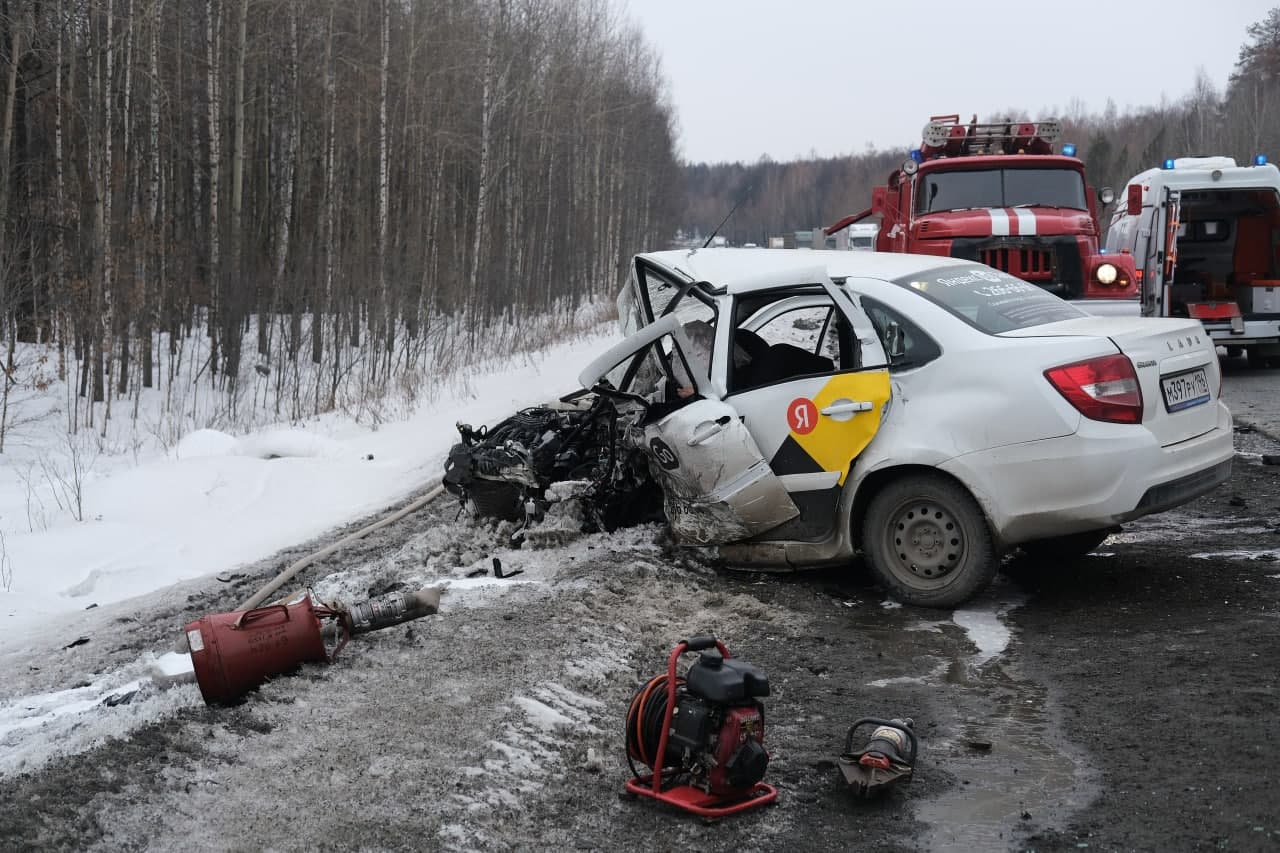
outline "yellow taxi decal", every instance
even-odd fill
[[[851,462],[871,440],[878,430],[884,405],[890,397],[890,382],[887,370],[878,370],[834,375],[812,399],[798,398],[792,401],[786,412],[791,438],[825,471],[839,473],[839,484],[843,485]],[[830,405],[866,403],[870,405],[867,410],[840,414],[821,414]]]

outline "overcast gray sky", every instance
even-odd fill
[[[1203,67],[1219,91],[1224,88],[1250,24],[1262,20],[1277,0],[1077,0],[868,2],[864,0],[821,0],[805,3],[762,0],[617,0],[660,55],[677,117],[681,157],[691,161],[755,161],[766,154],[778,161],[861,152],[868,146],[913,148],[929,115],[953,113],[994,118],[1018,107],[1040,115],[1063,113],[1077,99],[1090,112],[1100,112],[1111,97],[1120,109],[1158,104],[1163,96],[1174,102],[1190,92],[1198,68]]]

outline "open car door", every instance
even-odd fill
[[[579,376],[583,387],[617,398],[623,411],[634,410],[633,441],[651,459],[651,469],[663,489],[665,514],[678,541],[690,545],[715,545],[747,539],[779,526],[798,515],[798,509],[760,451],[735,410],[713,392],[709,376],[710,340],[693,343],[676,317],[670,314],[641,329],[589,364]]]
[[[643,256],[636,256],[627,285],[618,296],[617,306],[621,325],[626,335],[631,335],[667,312],[672,304],[682,298],[692,282],[661,267]]]
[[[1172,290],[1177,262],[1177,243],[1180,226],[1181,194],[1179,190],[1165,188],[1153,234],[1153,239],[1147,245],[1154,247],[1156,277],[1148,294],[1144,294],[1144,300],[1154,300],[1154,316],[1173,316]]]
[[[778,532],[779,537],[816,542],[831,536],[840,519],[839,506],[845,483],[857,457],[878,433],[891,392],[887,357],[879,335],[858,300],[855,281],[838,287],[821,266],[739,282],[735,286],[732,333],[736,340],[751,341],[751,357],[743,363],[725,363],[727,399],[740,414],[767,461],[802,512],[797,522]]]

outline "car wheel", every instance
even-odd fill
[[[953,481],[936,474],[911,475],[890,483],[874,496],[864,517],[861,546],[879,582],[897,599],[908,604],[930,607],[955,607],[989,585],[996,571],[995,547],[983,512],[969,493]]]
[[[1040,562],[1068,563],[1084,556],[1099,546],[1111,533],[1112,529],[1102,529],[1055,537],[1051,537],[1022,543],[1019,547],[1026,556]]]

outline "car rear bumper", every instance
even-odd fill
[[[991,449],[954,458],[938,467],[965,483],[983,506],[997,538],[1006,548],[1026,541],[1105,527],[1178,506],[1214,488],[1228,478],[1234,451],[1230,413],[1219,401],[1217,423],[1209,433],[1163,448],[1148,431],[1127,426],[1086,421],[1074,435]]]
[[[1280,343],[1280,321],[1249,319],[1245,318],[1238,332],[1233,330],[1229,322],[1201,321],[1205,329],[1217,346],[1243,346],[1273,344]]]

